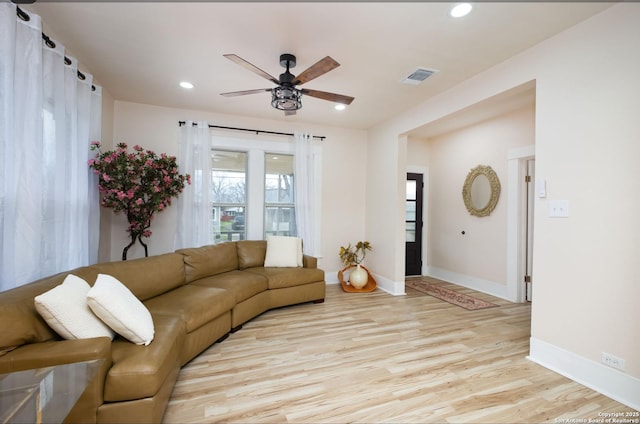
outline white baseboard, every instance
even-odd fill
[[[404,280],[399,282],[391,280],[379,275],[372,273],[376,281],[378,288],[395,296],[405,295]]]
[[[325,272],[325,280],[326,284],[339,284],[339,280],[337,275],[338,273],[337,271],[333,271],[331,272]]]
[[[426,275],[435,278],[471,289],[485,293],[502,299],[509,300],[507,285],[462,274],[457,273],[436,267],[428,266]]]
[[[581,384],[636,410],[640,410],[640,379],[595,361],[580,356],[544,341],[530,337],[530,353],[528,359],[540,365]]]

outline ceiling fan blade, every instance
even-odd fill
[[[234,54],[224,54],[223,56],[227,58],[249,70],[264,78],[269,80],[276,84],[280,84],[279,80],[252,64]]]
[[[252,90],[248,90],[231,92],[221,93],[222,96],[228,97],[232,97],[244,95],[253,94],[264,92],[269,92],[273,89],[256,89]]]
[[[296,78],[293,82],[294,85],[298,85],[303,84],[324,74],[340,66],[340,64],[330,57],[326,55],[326,57],[322,59],[304,71],[299,75]]]
[[[301,92],[306,95],[329,101],[344,104],[349,106],[354,99],[353,97],[338,94],[321,91],[308,89],[301,89]]]

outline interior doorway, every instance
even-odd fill
[[[422,261],[423,239],[422,235],[423,223],[423,205],[424,189],[423,174],[415,173],[407,173],[406,188],[405,213],[405,276],[418,276],[422,274]]]
[[[508,158],[508,180],[516,183],[507,185],[507,201],[508,205],[507,220],[507,299],[514,302],[526,302],[532,299],[533,273],[533,260],[534,233],[533,228],[535,199],[537,195],[535,180],[535,145],[510,150]]]

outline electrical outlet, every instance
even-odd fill
[[[625,369],[625,360],[609,353],[603,352],[602,353],[602,362],[607,365],[618,369],[623,370]]]

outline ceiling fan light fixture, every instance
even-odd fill
[[[301,100],[302,95],[301,91],[293,87],[277,86],[271,90],[272,92],[272,101],[271,103],[274,108],[285,111],[295,111],[301,109],[302,105]]]
[[[334,106],[335,111],[336,110],[341,111],[346,109],[346,105],[344,104],[339,103]]]

